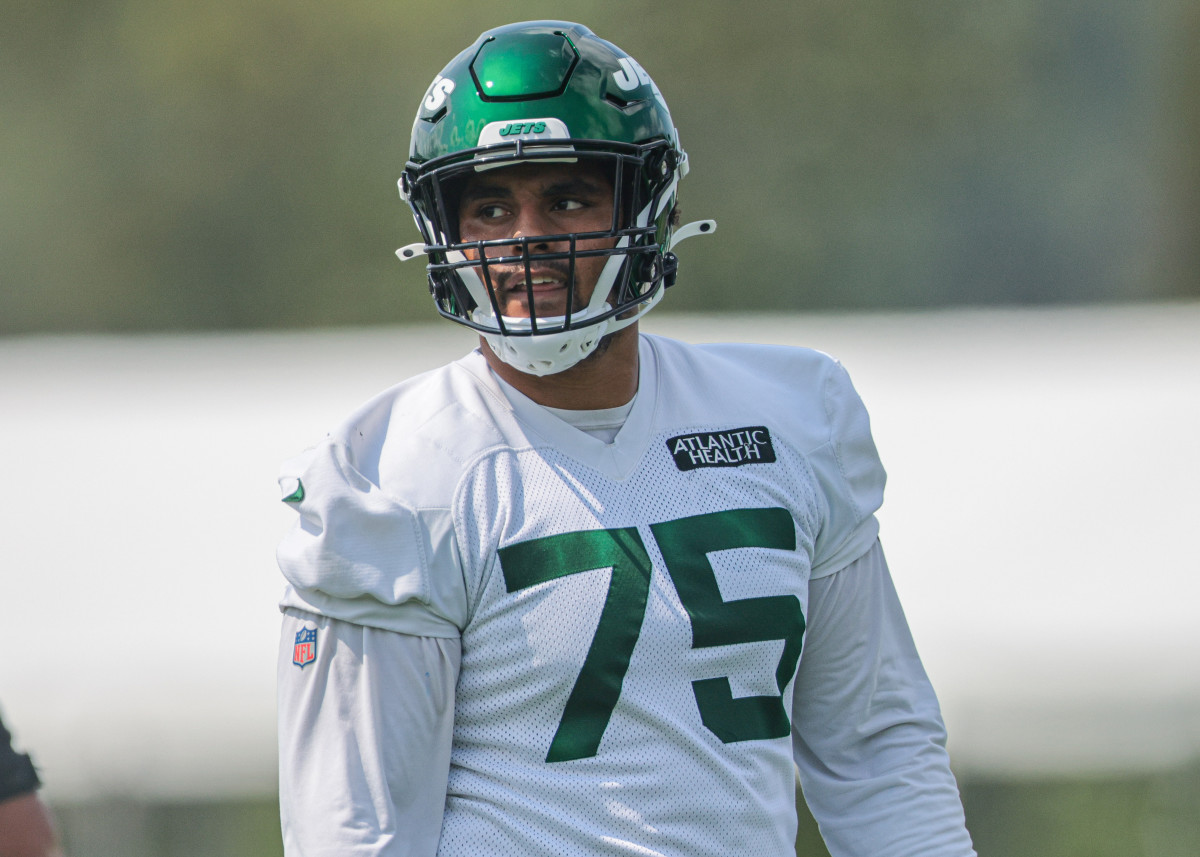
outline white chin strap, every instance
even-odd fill
[[[539,376],[556,374],[572,367],[593,353],[602,338],[633,323],[662,297],[661,289],[629,317],[608,319],[590,325],[552,333],[515,336],[483,332],[481,336],[500,360],[524,373]],[[515,331],[531,330],[529,319],[504,317],[505,328]],[[597,308],[589,307],[573,315],[572,323],[609,310],[611,306],[606,303]],[[563,324],[565,317],[539,318],[539,324],[551,326]],[[476,311],[477,321],[494,320],[492,313],[480,314]]]
[[[580,362],[593,352],[607,331],[609,322],[605,321],[589,326],[556,333],[524,336],[505,336],[489,333],[481,333],[483,339],[500,360],[524,373],[539,376],[555,374],[570,368]],[[526,319],[506,319],[505,323],[510,329],[516,327],[516,323]],[[555,319],[545,319],[547,323],[562,322],[562,317]]]

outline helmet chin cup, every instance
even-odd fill
[[[537,376],[557,374],[574,366],[593,353],[610,326],[608,319],[594,324],[547,334],[516,336],[484,332],[480,335],[500,360],[524,373]],[[508,329],[516,331],[529,328],[528,319],[506,319],[505,324]],[[561,319],[547,319],[549,323]]]

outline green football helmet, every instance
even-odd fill
[[[632,323],[661,299],[664,288],[674,282],[678,261],[672,250],[684,238],[716,229],[712,220],[675,228],[676,189],[689,166],[666,104],[656,85],[633,58],[577,23],[538,21],[514,24],[487,31],[435,78],[422,100],[413,126],[409,158],[399,183],[401,195],[408,203],[424,241],[396,251],[401,260],[427,254],[429,287],[440,315],[479,331],[500,358],[524,372],[541,376],[565,370],[591,353],[603,336]],[[528,163],[580,163],[586,161],[601,165],[612,182],[615,203],[608,231],[462,242],[458,230],[458,195],[467,178],[487,170]],[[569,288],[565,315],[537,317],[529,271],[534,262],[565,262],[573,284],[577,258],[607,257],[588,305],[575,306],[574,288]],[[503,316],[489,266],[524,264],[530,317]],[[612,247],[581,249],[578,243],[602,238]],[[487,248],[506,247],[504,256],[487,256]]]

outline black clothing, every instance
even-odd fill
[[[27,754],[16,753],[11,746],[11,735],[0,720],[0,801],[36,790],[41,784],[30,758]]]

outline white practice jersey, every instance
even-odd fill
[[[724,857],[791,854],[795,835],[795,761],[803,765],[829,724],[817,724],[810,739],[795,735],[794,684],[805,655],[812,586],[875,550],[884,479],[864,409],[839,363],[806,349],[739,345],[694,346],[642,335],[639,392],[623,427],[611,444],[590,436],[497,382],[479,353],[400,384],[368,403],[324,442],[286,465],[281,484],[301,517],[278,551],[288,584],[282,605],[298,629],[285,698],[310,707],[344,705],[325,696],[358,692],[306,662],[337,644],[350,653],[351,672],[380,658],[368,644],[380,634],[455,642],[456,667],[442,674],[453,717],[444,734],[404,734],[404,719],[347,708],[349,738],[317,729],[307,739],[339,746],[307,748],[293,735],[280,752],[372,757],[386,780],[412,780],[386,745],[446,740],[448,764],[437,855]],[[395,713],[436,692],[418,668],[412,678],[381,679],[384,709]],[[923,712],[931,732],[916,741],[941,748],[936,702],[924,684],[888,704]],[[838,797],[840,774],[811,758],[813,789],[828,778],[830,812],[852,815],[862,796]],[[362,650],[336,635],[336,627],[368,628]],[[831,675],[814,693],[838,693],[839,675]],[[390,811],[374,806],[362,814],[387,821]],[[872,699],[863,720],[880,716]],[[411,853],[345,849],[354,854]]]

